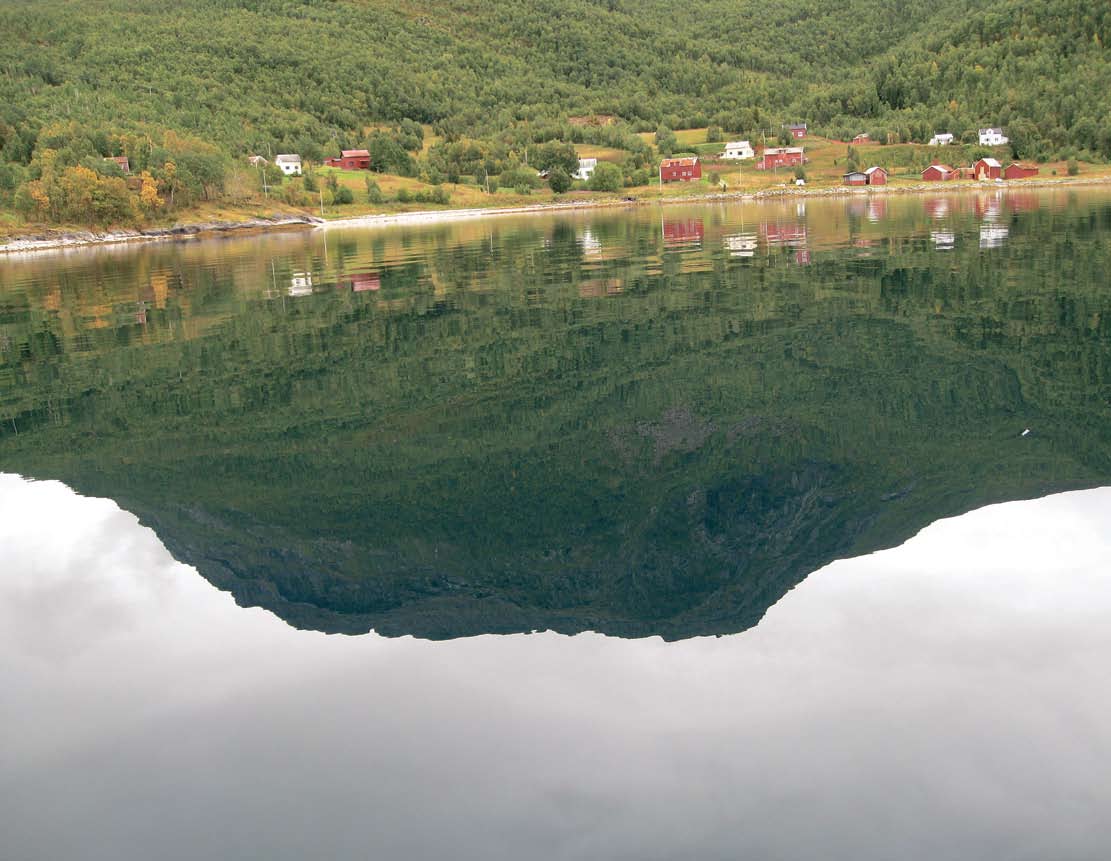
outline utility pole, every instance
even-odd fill
[[[322,187],[318,187],[319,196],[320,200],[320,207],[321,217],[324,218],[324,209],[323,198]]]

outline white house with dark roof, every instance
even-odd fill
[[[989,146],[997,146],[1009,143],[1009,138],[1003,134],[1003,128],[981,128],[979,131],[979,141],[980,145]]]

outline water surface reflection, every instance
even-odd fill
[[[900,544],[927,524],[983,505],[1111,483],[1111,200],[1103,193],[990,190],[981,193],[605,211],[368,231],[337,231],[0,260],[0,465],[24,475],[58,479],[88,495],[114,499],[155,530],[170,551],[247,606],[264,606],[300,628],[442,638],[539,630],[676,638],[746,630],[797,582],[833,560]]]

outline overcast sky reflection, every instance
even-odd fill
[[[0,475],[0,820],[5,859],[373,858],[378,859],[1097,858],[1111,839],[1111,728],[1106,674],[1111,651],[1111,488],[993,506],[928,528],[901,548],[830,565],[787,595],[756,628],[737,636],[670,643],[579,635],[491,636],[445,642],[325,635],[294,630],[262,609],[243,609],[165,551],[156,536],[110,502],[78,497],[62,485]]]

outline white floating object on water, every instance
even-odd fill
[[[1027,428],[1022,431],[1021,436],[1024,437],[1030,434],[1031,430]]]

